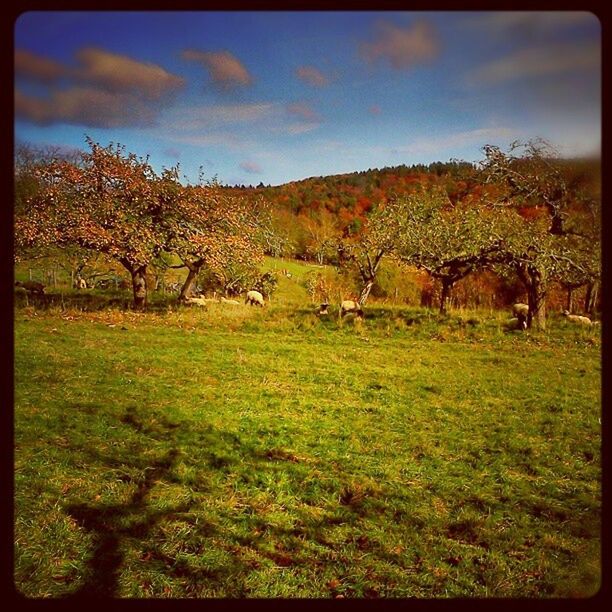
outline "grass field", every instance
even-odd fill
[[[553,315],[547,332],[502,332],[503,314],[457,312],[442,320],[425,309],[371,305],[364,321],[318,320],[295,281],[282,277],[278,295],[266,309],[212,304],[207,309],[166,308],[143,314],[117,309],[83,312],[76,308],[15,309],[15,585],[29,598],[101,593],[121,597],[585,597],[596,592],[600,584],[601,460],[600,341],[598,329],[577,329]]]

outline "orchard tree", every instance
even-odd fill
[[[31,203],[44,187],[44,183],[41,179],[41,172],[50,164],[61,160],[70,163],[77,163],[79,154],[75,151],[67,151],[60,148],[51,146],[39,147],[21,142],[16,144],[14,154],[14,257],[15,261],[29,260],[47,256],[54,245],[53,234],[48,232],[49,228],[45,221],[46,217],[44,211],[32,208]]]
[[[597,197],[587,200],[581,192],[581,182],[570,162],[561,162],[553,149],[545,141],[538,139],[526,143],[514,142],[507,153],[494,146],[488,145],[484,147],[485,158],[481,164],[480,172],[484,182],[496,186],[491,204],[499,210],[500,218],[512,221],[507,223],[503,258],[506,266],[514,270],[525,286],[529,305],[528,325],[544,329],[546,296],[552,281],[565,279],[572,285],[580,277],[586,282],[597,277],[597,260],[599,215],[597,211]],[[590,240],[595,250],[584,248]],[[510,214],[515,213],[523,219],[522,223]],[[591,215],[591,223],[583,221]]]
[[[305,230],[307,236],[306,249],[306,253],[311,256],[321,265],[334,253],[334,246],[339,236],[339,231],[337,225],[336,217],[325,208],[323,208],[309,215],[300,215],[298,218]]]
[[[27,205],[15,221],[16,243],[22,246],[53,244],[61,246],[73,245],[107,255],[120,263],[131,275],[135,309],[143,309],[147,302],[147,267],[164,249],[180,218],[182,187],[178,182],[178,168],[166,169],[158,177],[147,160],[127,152],[124,147],[112,143],[103,148],[87,136],[86,140],[90,150],[81,154],[78,164],[60,160],[46,164],[36,172],[43,187],[27,201]]]
[[[565,226],[568,216],[568,211],[572,198],[572,190],[563,168],[559,161],[558,154],[551,145],[542,139],[534,139],[526,142],[514,141],[510,146],[508,152],[504,152],[498,147],[491,145],[484,145],[485,160],[481,163],[481,171],[486,183],[496,183],[504,188],[500,200],[518,207],[544,207],[548,213],[549,223],[549,232],[554,235],[563,235],[568,230]]]
[[[213,182],[208,185],[189,186],[185,188],[182,203],[182,218],[167,245],[168,250],[176,253],[188,270],[188,275],[181,289],[179,298],[184,299],[192,294],[193,286],[198,275],[204,267],[218,279],[226,294],[231,293],[235,287],[255,277],[259,265],[263,260],[263,247],[258,239],[260,228],[257,217],[246,203],[237,197],[230,195]]]
[[[364,305],[368,298],[376,279],[383,258],[395,249],[398,238],[398,202],[392,201],[379,204],[370,214],[356,232],[346,232],[344,237],[337,243],[337,248],[340,265],[350,265],[357,270],[361,283],[360,295],[357,300],[360,305]]]
[[[442,286],[439,308],[440,313],[446,312],[454,284],[477,269],[482,269],[499,260],[504,238],[496,211],[486,206],[452,204],[444,189],[429,187],[402,197],[397,201],[395,213],[398,225],[398,237],[394,253],[400,261],[423,270],[441,282]]]

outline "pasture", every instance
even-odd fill
[[[502,332],[501,323],[508,313],[454,312],[444,319],[425,309],[371,304],[364,320],[317,319],[296,279],[282,279],[271,304],[264,309],[214,304],[202,309],[167,305],[143,314],[114,308],[91,311],[57,305],[45,310],[23,305],[15,309],[15,586],[26,597],[59,597],[98,594],[129,598],[255,597],[362,598],[387,597],[586,597],[600,586],[601,471],[600,328],[578,329],[552,314],[547,332]]]

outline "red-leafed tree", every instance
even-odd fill
[[[182,217],[167,246],[168,250],[176,253],[189,271],[180,293],[180,300],[189,297],[198,274],[204,269],[215,276],[226,293],[244,286],[257,277],[258,267],[263,261],[265,230],[264,223],[253,206],[249,206],[241,199],[227,193],[214,183],[208,185],[186,186],[181,203]]]
[[[111,144],[104,148],[87,137],[89,151],[82,153],[78,162],[55,160],[38,168],[37,175],[40,187],[27,201],[15,218],[15,239],[17,250],[49,244],[60,246],[74,245],[104,254],[114,259],[126,268],[132,279],[135,309],[143,309],[147,302],[146,268],[165,248],[181,217],[182,187],[179,182],[177,168],[164,170],[160,176],[155,173],[147,160],[126,152],[123,146]]]

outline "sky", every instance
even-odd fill
[[[460,159],[475,162],[483,158],[482,147],[487,143],[505,148],[513,141],[544,137],[563,156],[599,155],[601,145],[601,25],[596,16],[588,12],[281,12],[81,12],[25,12],[15,22],[15,141],[70,150],[86,148],[85,135],[104,146],[112,142],[125,145],[127,151],[149,158],[156,171],[178,164],[184,182],[197,183],[199,175],[231,185],[282,184],[293,180],[392,166]]]

